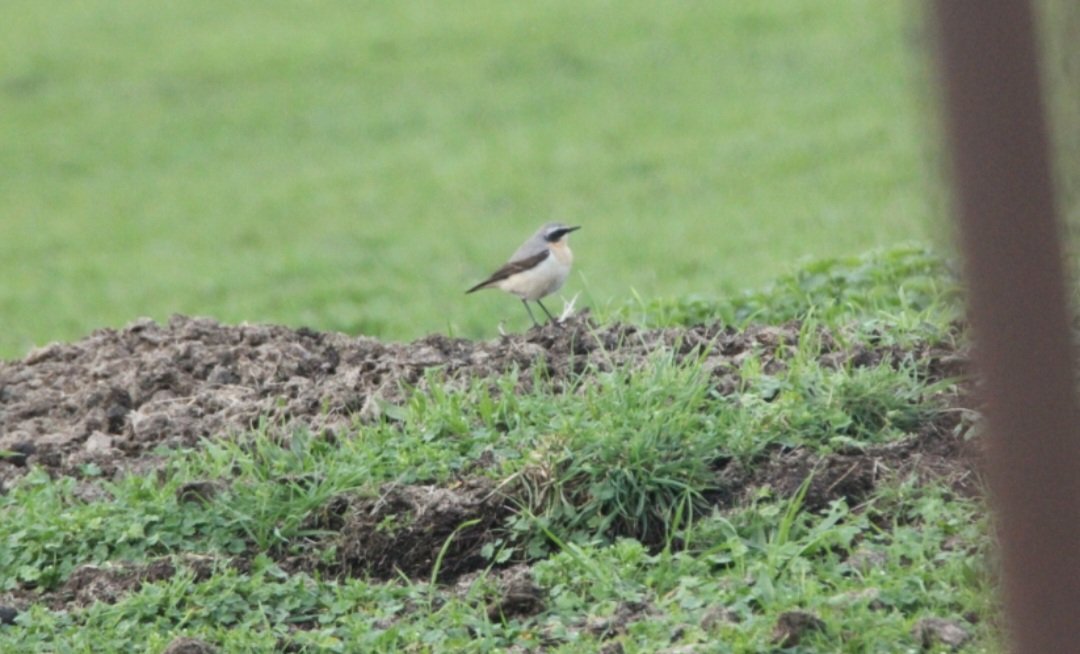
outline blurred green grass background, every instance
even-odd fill
[[[771,0],[756,3],[563,0],[542,3],[285,1],[150,3],[137,0],[91,0],[67,4],[7,0],[0,38],[0,357],[18,357],[34,344],[79,337],[93,328],[179,312],[235,321],[268,321],[404,340],[432,332],[490,338],[502,319],[513,330],[529,324],[518,301],[494,291],[466,297],[462,292],[496,267],[541,223],[554,219],[585,226],[572,240],[578,263],[562,295],[582,294],[579,306],[613,307],[638,297],[719,296],[762,283],[813,258],[855,254],[878,245],[934,239],[938,192],[927,164],[932,157],[919,22],[907,0]]]

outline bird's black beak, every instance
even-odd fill
[[[564,235],[577,230],[581,229],[581,226],[574,226],[572,227],[565,228]]]

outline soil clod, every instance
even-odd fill
[[[498,576],[499,596],[498,600],[488,605],[488,616],[490,620],[495,620],[534,615],[544,610],[544,592],[535,582],[530,568],[523,565],[517,565],[504,571]]]
[[[189,502],[201,504],[207,503],[214,499],[222,490],[221,483],[205,480],[183,483],[176,491],[176,496],[178,501],[182,503]]]
[[[960,649],[971,637],[970,631],[958,622],[939,618],[923,618],[916,623],[912,630],[912,634],[924,649],[931,649],[940,644],[945,645],[954,650]]]
[[[7,448],[7,452],[4,456],[0,456],[0,462],[6,462],[17,467],[25,467],[29,457],[35,453],[37,448],[32,443],[23,441],[15,443]]]
[[[772,642],[783,649],[797,646],[807,634],[817,631],[823,631],[826,626],[822,620],[812,613],[801,611],[790,611],[779,614],[772,636]]]
[[[489,562],[479,553],[484,544],[494,539],[491,532],[509,512],[501,495],[494,492],[492,482],[482,478],[469,481],[455,488],[392,484],[381,487],[378,497],[339,497],[330,501],[327,508],[315,517],[313,527],[337,531],[338,558],[334,566],[311,564],[333,574],[389,579],[401,574],[416,578],[435,578],[441,581],[452,580],[464,573],[483,568]]]
[[[216,654],[219,650],[210,644],[198,639],[186,637],[182,637],[174,640],[164,649],[164,654]]]

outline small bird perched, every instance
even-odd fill
[[[555,321],[554,317],[539,300],[561,288],[569,274],[573,258],[566,236],[581,227],[571,227],[553,221],[544,225],[518,248],[508,262],[484,281],[469,289],[466,294],[492,286],[515,295],[521,299],[534,325],[539,326],[527,302],[534,301],[541,307],[550,320]]]

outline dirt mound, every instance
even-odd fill
[[[451,381],[487,377],[515,369],[527,371],[538,368],[556,387],[583,371],[637,365],[659,349],[670,349],[682,357],[709,347],[701,364],[714,375],[721,393],[735,389],[740,359],[753,350],[761,355],[767,372],[782,368],[784,355],[795,347],[801,334],[799,324],[751,327],[742,331],[717,325],[651,330],[620,324],[597,326],[584,313],[563,323],[483,342],[434,335],[409,343],[384,343],[371,338],[266,325],[227,326],[208,319],[177,316],[164,325],[142,319],[121,330],[101,329],[82,341],[39,348],[19,361],[0,362],[0,450],[10,453],[0,460],[0,482],[18,476],[33,462],[57,474],[79,475],[81,465],[93,462],[106,476],[124,468],[156,446],[191,446],[201,438],[248,431],[265,419],[278,426],[301,424],[316,431],[346,429],[355,418],[376,419],[384,405],[402,400],[406,386],[424,386],[425,371],[438,368]],[[868,365],[901,354],[888,348],[840,351],[829,334],[818,332],[823,346],[823,363]],[[929,357],[947,369],[950,351]],[[522,391],[528,391],[533,375],[520,375]]]
[[[924,343],[904,348],[876,343],[841,346],[830,332],[794,323],[737,330],[719,325],[647,330],[624,324],[597,325],[585,314],[566,322],[482,342],[432,336],[409,343],[385,343],[369,338],[266,325],[225,326],[211,320],[176,316],[165,325],[143,319],[121,330],[100,330],[80,342],[43,347],[19,361],[0,362],[0,475],[0,488],[36,464],[54,475],[76,475],[76,496],[89,501],[108,499],[97,477],[83,476],[82,466],[90,462],[107,475],[153,467],[152,449],[158,446],[191,446],[203,438],[241,434],[266,421],[276,429],[300,425],[315,431],[344,432],[360,421],[378,419],[385,406],[402,401],[411,388],[423,389],[431,369],[452,385],[515,371],[537,371],[557,390],[591,372],[639,367],[659,352],[692,359],[709,374],[717,392],[726,395],[740,388],[739,370],[746,357],[754,355],[767,375],[782,372],[803,338],[814,338],[823,367],[869,366],[915,360],[928,382],[961,374],[966,357],[947,344]],[[306,517],[304,535],[267,553],[287,571],[387,579],[400,575],[468,585],[484,578],[494,586],[483,597],[492,620],[541,611],[545,598],[533,582],[526,560],[506,561],[507,567],[492,569],[484,548],[497,542],[516,506],[512,488],[466,474],[447,486],[386,484],[375,494],[336,495]],[[962,437],[968,415],[960,398],[953,398],[946,409],[905,440],[826,454],[778,446],[752,461],[716,460],[716,485],[707,500],[722,509],[750,500],[765,485],[779,496],[792,496],[805,487],[803,508],[816,512],[840,497],[853,506],[872,494],[885,479],[912,474],[946,480],[961,492],[976,488],[969,448]],[[212,560],[146,562],[79,567],[57,588],[44,595],[46,604],[59,608],[111,601],[148,583],[174,576],[177,562],[203,576],[210,574]],[[625,606],[608,622],[582,623],[581,630],[606,637],[647,616],[648,606]],[[180,502],[209,503],[228,486],[222,479],[187,482],[176,491]],[[20,610],[31,603],[27,589],[0,599]],[[534,374],[518,375],[519,391],[529,392]],[[251,559],[244,555],[229,564],[242,567]]]

